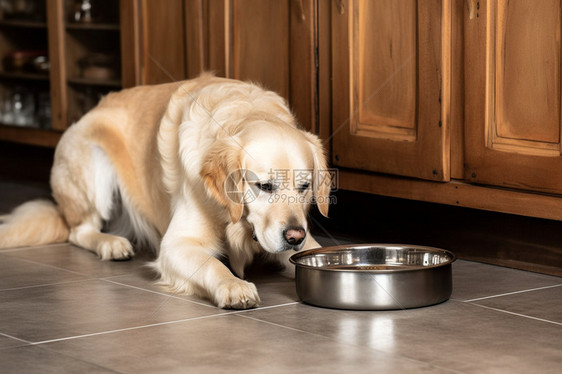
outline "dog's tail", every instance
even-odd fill
[[[0,216],[0,248],[5,248],[42,245],[67,241],[69,236],[69,229],[64,219],[53,202],[45,200],[35,200],[23,204],[15,209],[11,214]]]

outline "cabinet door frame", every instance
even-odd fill
[[[501,143],[493,129],[492,122],[496,120],[496,77],[494,72],[496,61],[496,20],[497,4],[493,2],[479,2],[479,6],[472,15],[465,13],[465,169],[465,180],[472,183],[558,194],[562,193],[562,159],[559,149],[550,149],[548,144],[543,149],[533,148],[532,142],[518,141],[518,145]],[[524,149],[526,144],[530,144],[528,149]],[[562,74],[562,68],[558,67]]]
[[[254,50],[255,45],[245,49],[242,44],[253,42],[242,36],[244,32],[251,35],[251,30],[241,30],[252,23],[243,21],[255,19],[258,24],[268,15],[259,13],[259,6],[272,7],[267,1],[253,0],[205,0],[198,2],[188,1],[185,8],[187,57],[186,57],[188,78],[194,77],[202,71],[214,71],[217,75],[235,79],[250,80],[265,84],[264,72],[269,66],[262,66],[254,72],[248,70],[244,63],[248,50]],[[279,71],[272,71],[271,74],[279,74],[271,80],[279,82],[285,80],[284,84],[277,84],[279,93],[287,99],[300,124],[306,129],[314,132],[318,132],[318,123],[316,91],[316,19],[317,0],[284,0],[275,2],[275,6],[283,8],[281,14],[287,27],[284,34],[283,45],[271,45],[263,46],[262,50],[265,54],[271,48],[281,48],[287,52],[287,65],[283,65]],[[254,34],[263,38],[264,30],[256,30]]]
[[[337,166],[354,168],[437,181],[450,181],[450,113],[451,91],[451,5],[450,0],[420,1],[417,5],[417,78],[418,86],[416,94],[416,129],[414,134],[406,134],[402,137],[363,137],[355,135],[350,131],[356,118],[357,110],[352,106],[354,97],[352,55],[354,46],[353,35],[353,16],[354,2],[359,0],[332,1],[331,14],[332,42],[332,101],[333,105],[332,130],[332,161]]]

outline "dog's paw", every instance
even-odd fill
[[[134,254],[133,248],[130,242],[126,238],[115,236],[108,237],[107,235],[106,239],[99,243],[97,247],[97,253],[101,260],[126,260],[131,258]]]
[[[256,286],[252,283],[238,279],[237,279],[224,282],[219,286],[215,294],[215,302],[220,308],[233,309],[246,309],[258,306],[261,301],[258,294]]]

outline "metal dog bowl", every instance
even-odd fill
[[[445,250],[423,246],[384,244],[367,244],[327,247],[300,252],[289,258],[296,268],[295,276],[297,295],[306,303],[318,306],[342,309],[367,310],[381,310],[414,308],[436,304],[448,300],[452,291],[452,272],[451,265],[455,260],[454,254]]]

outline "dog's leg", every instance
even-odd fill
[[[296,253],[295,251],[287,250],[276,255],[278,262],[285,268],[281,272],[282,275],[289,278],[295,278],[295,266],[289,262],[290,257]],[[321,245],[308,233],[307,238],[302,250],[306,250],[321,247]]]
[[[61,139],[55,155],[55,161],[51,173],[51,185],[55,199],[59,205],[59,209],[70,229],[69,241],[76,245],[94,252],[103,260],[118,260],[130,258],[133,254],[132,244],[125,238],[118,236],[102,233],[102,222],[110,218],[114,202],[113,197],[117,188],[117,178],[108,159],[101,150],[80,137],[72,136],[77,129],[71,128],[67,131],[72,134]]]
[[[238,278],[217,258],[225,253],[221,250],[225,244],[222,239],[224,227],[216,224],[216,217],[211,213],[215,211],[213,206],[207,207],[208,211],[202,207],[187,200],[177,202],[171,222],[161,242],[159,255],[152,267],[161,274],[161,282],[175,292],[183,292],[200,296],[207,297],[218,306],[222,308],[245,309],[259,305],[260,301],[255,285],[251,283]]]
[[[260,299],[255,285],[234,276],[226,266],[214,256],[218,255],[212,251],[198,239],[184,238],[169,239],[165,237],[161,245],[160,256],[153,265],[161,274],[163,283],[175,290],[193,294],[194,293],[210,298],[220,308],[245,309],[259,305]]]
[[[101,231],[101,219],[92,218],[76,226],[71,228],[69,240],[72,243],[95,253],[99,256],[101,260],[122,260],[131,258],[134,254],[132,245],[127,239],[122,237],[103,233]]]

